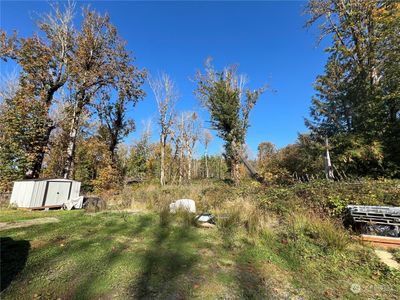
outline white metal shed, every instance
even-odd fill
[[[11,204],[15,204],[17,207],[30,208],[47,206],[60,206],[70,199],[75,199],[79,197],[81,182],[67,179],[35,179],[31,180],[27,180],[15,181],[14,184],[10,201]]]

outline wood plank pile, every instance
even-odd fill
[[[358,239],[362,241],[368,242],[376,246],[388,248],[399,248],[400,246],[400,238],[394,238],[382,236],[378,236],[368,235],[362,234],[361,236],[356,239]]]

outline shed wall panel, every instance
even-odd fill
[[[61,205],[67,201],[70,190],[72,183],[71,181],[49,181],[48,184],[47,193],[45,203],[45,205]]]
[[[18,206],[19,204],[18,198],[19,200],[20,198],[22,193],[22,189],[20,187],[21,183],[19,182],[14,182],[13,186],[12,195],[11,193],[10,203]]]
[[[27,187],[26,192],[24,199],[24,207],[31,207],[31,200],[33,192],[35,185],[35,183],[37,182],[33,181],[28,185],[28,189]]]
[[[38,207],[42,206],[43,202],[43,199],[47,181],[36,181],[35,184],[32,195],[30,203],[30,207]]]
[[[23,198],[25,194],[25,189],[24,191],[23,184],[20,182],[16,182],[14,186],[12,194],[12,198],[14,202],[17,206],[21,206],[23,202]]]
[[[81,182],[75,181],[72,182],[72,187],[70,197],[69,199],[74,199],[79,197],[80,191]]]
[[[20,187],[19,185],[19,189],[23,192],[21,192],[21,198],[20,198],[18,206],[21,207],[31,207],[30,204],[31,199],[35,183],[35,181],[22,181]]]

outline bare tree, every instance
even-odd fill
[[[149,84],[154,94],[157,105],[159,115],[158,119],[158,123],[160,127],[160,145],[161,149],[160,160],[160,183],[162,186],[165,185],[165,153],[166,149],[167,141],[170,136],[175,114],[175,104],[179,97],[176,89],[175,84],[168,74],[162,73],[158,77],[154,79],[149,77]]]
[[[208,129],[204,129],[203,131],[202,142],[205,148],[205,152],[204,154],[205,160],[205,164],[206,178],[209,178],[209,174],[208,159],[208,147],[211,142],[213,138],[212,134],[211,133]]]
[[[192,162],[194,153],[194,149],[198,140],[199,140],[201,129],[201,122],[196,112],[185,112],[185,118],[186,124],[184,133],[184,140],[185,146],[187,153],[187,164],[188,168],[187,177],[188,181],[190,181],[192,177]]]
[[[179,175],[179,183],[183,183],[182,182],[185,177],[188,182],[192,179],[192,167],[194,151],[197,142],[199,141],[201,132],[201,122],[196,112],[183,112],[180,116],[175,122],[176,126],[175,125],[174,135],[176,159],[179,155],[179,167],[178,171]]]
[[[175,147],[178,158],[177,156],[178,165],[179,184],[182,184],[183,181],[185,176],[185,157],[184,138],[183,136],[185,128],[185,122],[183,114],[182,114],[178,117],[175,119],[176,128],[174,133]]]

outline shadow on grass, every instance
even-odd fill
[[[128,246],[124,243],[114,241],[119,237],[124,237],[128,240],[143,235],[145,230],[152,226],[152,216],[143,215],[134,217],[128,222],[123,222],[118,216],[110,216],[117,221],[107,227],[104,223],[104,219],[97,219],[85,217],[70,222],[66,222],[56,226],[47,224],[38,226],[29,232],[29,239],[36,241],[43,241],[45,246],[37,248],[33,246],[33,260],[24,268],[30,246],[29,241],[14,241],[10,238],[1,238],[1,290],[5,289],[15,277],[16,274],[22,271],[20,281],[13,291],[7,290],[6,294],[13,295],[24,294],[28,291],[27,280],[33,280],[39,276],[56,276],[57,279],[70,281],[71,285],[62,292],[59,288],[59,284],[53,284],[47,288],[47,292],[57,296],[66,296],[66,299],[88,295],[89,299],[93,290],[86,292],[96,283],[96,279],[100,279],[115,262],[123,250]],[[68,273],[63,273],[62,269],[54,269],[54,266],[59,266],[61,262],[72,262],[78,266],[68,269]],[[44,287],[38,287],[33,291],[40,295],[43,291]]]
[[[197,257],[190,250],[190,244],[196,240],[196,236],[193,228],[186,226],[181,226],[177,227],[171,226],[158,226],[154,232],[154,239],[149,248],[144,254],[142,264],[142,271],[130,290],[130,294],[136,299],[189,299],[192,292],[192,285],[193,275],[189,273],[191,269],[197,261]]]
[[[241,263],[237,263],[235,271],[236,273],[236,282],[237,280],[240,296],[240,298],[245,299],[272,299],[271,294],[267,288],[264,277],[263,277],[258,268],[249,262],[245,264]]]
[[[191,227],[177,226],[163,227],[156,224],[157,220],[152,216],[143,215],[132,218],[127,222],[116,216],[98,219],[84,217],[73,222],[65,222],[59,226],[52,226],[42,225],[28,233],[29,238],[35,241],[40,239],[45,242],[45,246],[34,247],[30,263],[24,268],[30,246],[29,241],[14,241],[10,238],[2,239],[2,288],[8,286],[18,272],[21,272],[18,284],[12,290],[7,289],[5,296],[21,297],[29,292],[40,294],[45,293],[55,298],[59,297],[67,299],[87,299],[103,297],[107,297],[121,292],[129,298],[166,299],[171,298],[178,299],[187,298],[191,294],[192,280],[191,268],[197,262],[190,243],[196,240],[196,233]],[[118,272],[116,266],[123,261],[129,262],[129,256],[132,260],[132,266],[125,269],[133,271],[133,278],[123,278],[128,286],[128,290],[118,288],[112,277],[122,275],[114,275],[113,272]],[[30,286],[29,280],[35,281],[39,276],[51,280],[53,284],[49,285]],[[14,264],[12,268],[3,266],[7,262]],[[138,249],[134,247],[132,243],[137,243]]]
[[[241,299],[274,299],[273,295],[264,276],[255,261],[248,252],[254,248],[254,245],[245,241],[240,241],[240,243],[245,243],[245,245],[240,245],[236,248],[237,240],[235,243],[236,235],[236,230],[224,230],[220,230],[220,231],[224,247],[234,255],[234,267],[233,274],[235,278],[237,296]]]
[[[0,292],[7,288],[15,277],[24,269],[28,256],[30,248],[30,244],[29,241],[23,240],[14,240],[9,237],[0,238],[0,248],[1,262],[0,269],[1,281],[1,285]]]

